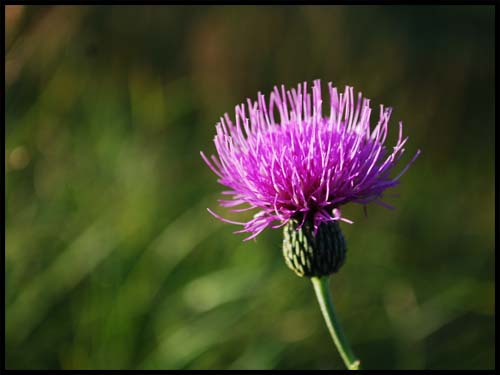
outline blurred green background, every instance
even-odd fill
[[[397,121],[402,119],[409,138],[406,161],[421,147],[423,153],[392,192],[400,195],[386,200],[398,208],[394,211],[371,205],[366,218],[360,205],[345,206],[344,213],[356,223],[342,226],[350,249],[345,267],[331,279],[332,294],[345,331],[366,369],[494,369],[495,334],[494,270],[494,7],[327,6],[206,6],[87,6],[6,6],[6,15],[6,173],[6,276],[6,368],[159,369],[337,369],[344,368],[326,330],[310,283],[288,271],[281,257],[281,231],[267,230],[254,241],[242,242],[244,235],[231,234],[237,227],[219,222],[206,212],[206,206],[224,213],[216,204],[222,189],[199,155],[200,149],[213,154],[214,126],[220,115],[259,91],[269,92],[275,84],[293,85],[318,78],[341,87],[349,83],[372,99],[375,110],[380,103],[394,107],[389,143],[397,137]]]

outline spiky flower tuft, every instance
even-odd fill
[[[226,222],[242,225],[243,229],[236,231],[252,233],[247,240],[255,237],[267,227],[278,228],[293,220],[299,223],[298,230],[307,222],[311,224],[316,232],[321,223],[338,220],[353,223],[341,215],[340,206],[350,202],[365,204],[373,202],[389,208],[381,199],[385,190],[398,184],[398,180],[420,153],[416,154],[397,176],[391,178],[390,174],[404,153],[404,146],[408,138],[403,138],[401,121],[399,125],[399,136],[395,146],[388,150],[384,144],[386,139],[391,110],[381,105],[379,119],[374,129],[370,130],[371,102],[359,93],[356,101],[353,88],[348,86],[342,94],[329,82],[329,113],[324,116],[320,80],[316,80],[310,93],[306,82],[290,90],[274,88],[269,97],[269,102],[259,91],[257,102],[250,101],[236,106],[234,122],[225,114],[216,126],[217,133],[214,140],[218,156],[213,156],[209,159],[201,152],[203,159],[219,178],[218,182],[230,189],[223,192],[229,199],[219,201],[222,206],[232,207],[234,212],[259,209],[253,218],[245,223],[228,220],[208,209],[216,217]]]

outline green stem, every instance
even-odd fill
[[[316,277],[310,277],[324,318],[333,340],[346,366],[350,370],[360,370],[360,362],[356,357],[352,351],[337,319],[335,315],[334,306],[329,292],[328,275],[320,278]]]

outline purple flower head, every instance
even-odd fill
[[[259,92],[257,102],[250,101],[236,106],[234,123],[226,113],[216,126],[217,133],[214,140],[218,156],[212,156],[210,161],[202,152],[201,156],[219,178],[218,182],[230,189],[222,192],[231,198],[219,201],[222,206],[233,207],[234,213],[254,209],[259,210],[249,222],[241,223],[224,219],[209,209],[210,214],[226,222],[244,226],[235,233],[246,232],[252,233],[247,240],[255,237],[267,227],[279,228],[294,218],[302,224],[309,219],[316,230],[322,222],[337,220],[353,223],[341,215],[340,206],[350,202],[365,204],[372,202],[391,208],[381,200],[383,191],[398,184],[398,180],[420,153],[420,150],[394,179],[389,176],[403,154],[407,137],[403,139],[402,126],[400,121],[398,141],[392,149],[387,150],[384,144],[386,139],[391,109],[381,105],[379,119],[374,129],[370,130],[371,100],[363,98],[360,92],[356,101],[352,87],[346,86],[344,93],[339,93],[329,82],[330,110],[326,116],[322,112],[323,101],[321,93],[320,80],[316,80],[310,93],[305,82],[287,91],[282,85],[280,91],[276,86],[267,103],[265,96]]]

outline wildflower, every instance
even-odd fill
[[[355,102],[353,87],[347,87],[341,95],[329,82],[330,112],[324,116],[320,80],[315,80],[311,93],[307,89],[307,83],[299,84],[296,89],[274,88],[267,103],[263,94],[259,93],[257,101],[237,106],[235,124],[226,113],[216,127],[217,131],[214,142],[219,156],[209,159],[201,152],[203,159],[219,178],[219,182],[230,189],[223,192],[231,198],[220,201],[222,206],[232,207],[235,212],[258,209],[253,218],[246,223],[238,223],[221,217],[209,209],[214,216],[226,222],[242,225],[240,232],[252,233],[247,239],[254,238],[266,228],[284,227],[283,253],[287,266],[298,275],[310,277],[326,323],[335,344],[347,368],[354,370],[360,369],[360,362],[352,351],[338,323],[329,293],[328,278],[330,274],[337,272],[345,261],[346,245],[338,221],[353,222],[341,215],[340,206],[352,202],[365,205],[372,202],[389,207],[382,199],[385,190],[394,186],[420,153],[416,153],[396,177],[389,176],[403,154],[407,137],[403,139],[401,121],[399,125],[399,136],[395,146],[389,151],[385,146],[391,109],[380,106],[379,120],[374,129],[370,130],[371,103],[359,93]]]
[[[336,221],[353,222],[341,215],[340,207],[350,202],[366,205],[371,202],[390,208],[382,199],[384,191],[397,185],[400,178],[418,155],[419,151],[397,176],[391,178],[390,174],[404,153],[404,146],[408,138],[403,138],[401,121],[399,125],[399,136],[395,146],[389,151],[384,144],[387,135],[391,109],[381,105],[379,119],[374,129],[370,129],[371,108],[369,99],[363,98],[361,92],[355,101],[353,87],[346,87],[344,93],[339,93],[329,82],[329,113],[324,116],[320,80],[316,80],[310,93],[306,82],[288,91],[275,87],[267,103],[263,94],[259,93],[257,101],[253,102],[249,99],[236,107],[234,123],[226,112],[216,127],[217,133],[214,140],[218,156],[212,156],[210,160],[201,152],[202,158],[219,178],[218,182],[230,189],[222,192],[231,198],[219,201],[222,206],[233,207],[234,212],[259,209],[253,218],[245,223],[228,220],[209,210],[211,214],[225,222],[242,225],[244,229],[236,231],[252,233],[245,240],[254,238],[267,227],[278,228],[292,221],[296,223],[296,229],[300,229],[307,222],[311,222],[314,234],[322,223]]]

